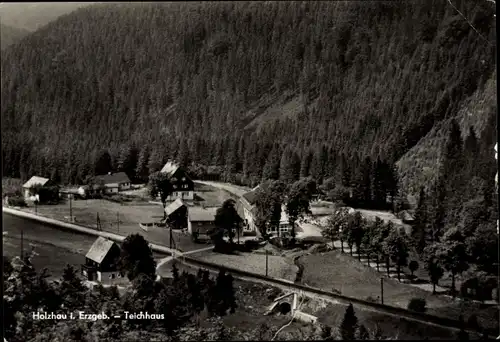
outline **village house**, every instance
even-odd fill
[[[212,207],[208,208],[198,207],[190,207],[188,210],[188,233],[192,235],[196,238],[201,237],[208,238],[211,232],[216,229],[215,220],[216,212],[218,208]]]
[[[90,281],[97,281],[103,283],[113,283],[113,280],[122,278],[122,276],[118,270],[118,260],[120,256],[120,247],[115,242],[103,237],[98,237],[89,250],[85,257],[85,264],[82,265],[82,274]]]
[[[160,172],[166,174],[172,184],[173,188],[173,193],[167,197],[167,201],[173,201],[178,198],[191,201],[194,199],[194,183],[185,170],[176,163],[172,161],[168,161],[165,165]]]
[[[37,176],[32,176],[23,186],[24,197],[26,201],[33,201],[38,200],[39,202],[40,198],[37,196],[36,189],[38,187],[46,187],[54,185],[48,178],[45,178]]]
[[[111,172],[105,175],[100,175],[96,176],[94,180],[95,184],[103,184],[105,193],[118,193],[119,191],[128,190],[131,188],[131,181],[125,172],[112,173]]]
[[[176,229],[180,229],[187,228],[188,224],[187,219],[188,208],[187,207],[182,200],[178,198],[176,200],[165,207],[165,213],[167,221],[172,227]]]
[[[261,235],[255,224],[256,204],[258,189],[266,185],[259,185],[250,191],[246,193],[240,198],[240,202],[243,209],[244,222],[243,235],[255,234],[259,236]],[[279,226],[278,228],[275,227],[269,227],[266,232],[271,235],[278,235],[278,230],[279,228],[279,235],[288,234],[291,230],[291,226],[288,219],[284,206],[282,206],[281,216]]]

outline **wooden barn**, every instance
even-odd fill
[[[85,264],[82,265],[82,274],[90,281],[97,281],[103,283],[113,283],[113,280],[123,277],[118,270],[118,262],[120,255],[120,247],[113,241],[102,237],[98,237],[85,256]]]

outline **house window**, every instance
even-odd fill
[[[176,176],[175,178],[174,176],[172,179],[172,182],[176,182],[177,180]]]
[[[182,181],[185,181],[187,179],[184,177],[182,177]]]
[[[115,279],[115,274],[113,273],[109,275],[109,279]]]
[[[177,189],[177,185],[175,184],[173,184],[173,189]]]

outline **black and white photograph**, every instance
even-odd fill
[[[2,205],[2,337],[4,342],[241,341],[424,340],[500,340],[500,245],[498,173],[497,45],[496,0],[333,0],[321,1],[32,2],[0,2]]]

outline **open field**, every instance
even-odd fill
[[[150,242],[169,247],[170,245],[169,231],[165,229],[159,228],[150,229],[146,232],[139,227],[139,222],[148,222],[157,221],[162,218],[162,209],[161,205],[124,205],[104,200],[93,199],[91,200],[80,200],[72,201],[72,214],[75,218],[75,223],[93,228],[97,228],[97,215],[99,215],[102,230],[126,236],[132,234],[138,233],[142,235]],[[69,202],[56,205],[38,205],[37,210],[38,214],[51,218],[63,221],[68,221],[69,215]],[[174,244],[179,249],[185,251],[197,249],[204,246],[191,241],[190,236],[174,231]],[[22,210],[34,212],[35,208],[31,207]]]
[[[232,255],[216,253],[209,251],[205,251],[193,255],[195,258],[209,262],[253,273],[265,275],[266,258],[265,254],[249,253],[241,253]],[[294,265],[292,260],[281,256],[269,255],[268,258],[268,275],[271,277],[294,281],[295,279],[298,268]]]
[[[157,221],[163,217],[163,209],[161,205],[149,203],[147,197],[141,197],[146,189],[131,190],[127,196],[132,197],[130,201],[119,203],[101,199],[75,200],[71,201],[72,214],[75,219],[75,223],[93,228],[97,228],[97,214],[99,218],[102,230],[122,235],[138,233],[144,236],[149,242],[170,247],[169,231],[161,228],[151,228],[146,232],[139,227],[139,223]],[[223,202],[231,197],[227,191],[219,189],[206,185],[199,184],[194,187],[197,202],[206,206],[220,206]],[[39,205],[36,209],[38,214],[58,220],[67,221],[70,215],[69,199],[57,205]],[[206,247],[203,243],[194,243],[189,235],[174,231],[174,238],[173,245],[182,251],[188,251]],[[34,212],[36,208],[32,206],[23,210]]]
[[[381,286],[380,279],[383,274],[359,262],[354,258],[339,251],[330,252],[303,256],[299,262],[305,266],[302,283],[329,291],[336,290],[344,295],[365,300],[370,297],[380,302]],[[497,320],[493,317],[498,314],[498,310],[492,307],[485,309],[481,309],[479,304],[467,301],[455,300],[447,296],[434,295],[430,292],[411,285],[400,283],[394,279],[388,279],[384,277],[383,285],[384,289],[384,304],[406,308],[411,298],[423,298],[427,301],[428,313],[455,319],[462,313],[466,321],[473,314],[477,315],[480,325],[487,327],[497,327]]]

